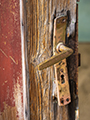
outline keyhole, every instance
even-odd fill
[[[61,75],[61,83],[64,84],[65,82],[64,75]]]

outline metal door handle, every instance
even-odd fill
[[[42,70],[53,65],[54,65],[55,75],[55,81],[54,81],[56,85],[56,89],[57,88],[54,92],[58,94],[56,96],[54,93],[54,95],[58,100],[58,105],[63,106],[69,104],[71,101],[69,86],[69,84],[68,80],[69,82],[67,67],[66,59],[65,58],[69,57],[73,52],[73,50],[71,48],[67,47],[63,44],[65,44],[66,26],[67,28],[67,16],[63,16],[61,17],[57,17],[54,21],[54,27],[53,42],[53,53],[54,55],[50,58],[41,63],[37,66],[39,70]]]
[[[38,65],[38,69],[41,70],[42,70],[55,64],[68,57],[73,53],[73,50],[71,48],[67,47],[61,42],[56,46],[56,50],[57,54],[46,60]]]

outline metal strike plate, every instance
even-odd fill
[[[57,92],[58,104],[61,106],[63,106],[71,102],[71,100],[69,88],[68,74],[67,70],[67,66],[66,59],[61,60],[63,61],[57,63],[54,65],[55,69],[55,75],[57,86]],[[61,16],[63,17],[59,17],[54,20],[54,28],[53,43],[53,52],[54,56],[58,54],[57,53],[56,46],[61,42],[63,42],[65,44],[66,29],[67,25],[67,16]]]

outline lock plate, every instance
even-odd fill
[[[55,76],[57,87],[57,92],[58,104],[61,106],[63,106],[71,102],[71,100],[69,88],[68,74],[67,70],[67,66],[66,59],[61,60],[63,61],[57,63],[54,65],[55,69]],[[61,17],[57,17],[54,21],[54,28],[53,43],[53,55],[57,55],[58,53],[56,49],[56,46],[61,42],[63,42],[64,45],[65,43],[66,30],[67,24],[67,16],[63,16]]]

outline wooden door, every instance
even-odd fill
[[[28,59],[29,68],[30,84],[29,94],[30,96],[30,120],[73,120],[77,119],[75,118],[78,106],[78,13],[78,6],[76,2],[78,2],[75,0],[27,0],[25,5],[26,5],[26,15],[27,21],[26,19],[27,31],[27,39]],[[54,71],[53,66],[50,67],[41,71],[39,71],[36,67],[37,65],[48,58],[50,58],[53,54],[53,40],[54,20],[55,18],[62,15],[67,15],[69,19],[68,23],[67,32],[68,38],[67,42],[67,46],[68,46],[73,49],[73,53],[67,60],[67,64],[69,79],[71,98],[71,103],[65,106],[61,107],[58,105],[57,100],[53,100],[52,96],[52,92],[54,88],[53,85],[54,75]]]
[[[28,74],[27,68],[26,59],[27,58],[25,52],[26,54],[25,44],[26,46],[25,37],[25,22],[23,17],[23,13],[25,17],[23,6],[23,1],[21,0],[0,0],[0,120],[29,120],[29,114],[28,91],[26,90],[30,89],[28,87],[28,80],[29,80],[27,76]]]
[[[12,0],[7,1],[3,0],[0,0],[0,57],[0,120],[28,120],[73,120],[78,119],[76,115],[78,108],[78,13],[78,6],[75,0],[22,0],[18,1]],[[54,19],[62,15],[68,15],[68,23],[67,32],[68,38],[66,42],[67,46],[73,49],[73,53],[67,60],[67,64],[69,79],[70,90],[71,96],[71,103],[65,106],[61,107],[58,104],[57,100],[52,98],[53,90],[54,90],[53,81],[55,79],[54,70],[54,65],[48,68],[41,71],[38,70],[36,66],[40,63],[53,55],[53,39],[54,23]],[[29,71],[27,70],[29,66]],[[28,93],[29,90],[29,95]]]

